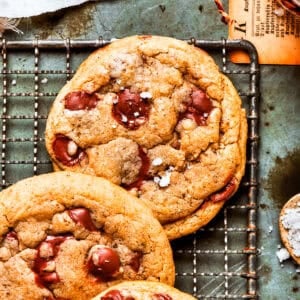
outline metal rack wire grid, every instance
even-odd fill
[[[233,81],[242,99],[244,108],[246,108],[249,128],[248,136],[246,173],[240,189],[219,214],[208,226],[189,236],[173,241],[172,245],[176,267],[176,287],[193,295],[199,299],[258,299],[257,275],[256,218],[257,214],[258,114],[259,92],[259,69],[256,50],[249,42],[237,40],[233,41],[224,40],[212,41],[199,40],[192,38],[188,42],[206,50],[212,55],[222,71]],[[7,41],[3,39],[0,43],[1,52],[0,63],[0,84],[1,176],[1,190],[24,178],[52,171],[52,166],[44,145],[44,132],[48,112],[55,97],[62,86],[70,79],[81,62],[96,48],[105,46],[111,42],[101,39],[89,41],[59,40]],[[250,63],[241,65],[231,64],[229,57],[229,51],[242,50],[248,53]]]

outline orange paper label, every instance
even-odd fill
[[[229,15],[234,21],[229,26],[229,39],[245,39],[251,41],[257,49],[259,58],[259,63],[264,64],[285,64],[300,65],[300,18],[295,16],[290,13],[281,10],[281,6],[278,5],[276,0],[229,0]],[[238,51],[231,54],[231,60],[237,63],[241,63],[250,61],[247,54]],[[283,14],[282,16],[277,16]]]

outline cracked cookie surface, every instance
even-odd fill
[[[135,36],[115,41],[109,45],[94,52],[82,63],[72,80],[63,87],[53,104],[47,121],[46,132],[46,147],[52,159],[55,170],[66,170],[104,177],[128,190],[144,201],[163,225],[170,240],[190,233],[207,224],[217,213],[237,189],[244,173],[247,127],[245,112],[241,106],[241,100],[229,79],[222,74],[213,60],[206,52],[185,42],[166,37],[150,36]]]
[[[159,281],[170,285],[174,284],[174,264],[168,239],[161,225],[153,215],[152,211],[138,199],[134,197],[119,187],[104,179],[72,172],[56,172],[51,174],[41,175],[23,180],[8,188],[0,193],[0,299],[89,299],[110,286],[125,280],[142,280]]]

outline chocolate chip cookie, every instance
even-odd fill
[[[300,265],[300,194],[297,194],[290,199],[283,207],[280,213],[279,224],[280,233],[281,239],[285,247],[288,251],[291,257]]]
[[[153,215],[151,210],[139,200],[121,188],[102,178],[71,172],[54,172],[23,180],[8,188],[0,193],[0,299],[12,300],[19,299],[89,299],[114,284],[127,280],[150,280],[172,285],[174,281],[174,264],[168,239],[161,225]]]
[[[52,160],[55,170],[66,170],[104,177],[130,191],[150,206],[156,216],[163,225],[170,240],[190,233],[207,224],[217,213],[237,189],[244,173],[247,127],[245,112],[241,105],[241,100],[230,80],[221,73],[212,58],[204,51],[183,41],[165,37],[153,36],[134,36],[112,42],[111,44],[92,53],[81,65],[72,79],[60,91],[50,111],[46,128],[46,146]]]
[[[91,300],[195,300],[197,299],[188,294],[180,291],[178,289],[174,288],[162,283],[146,281],[132,281],[128,282],[124,282],[111,287],[98,295]]]

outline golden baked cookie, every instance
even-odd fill
[[[182,292],[175,288],[162,283],[157,282],[143,281],[127,281],[116,285],[109,288],[98,295],[91,300],[197,300],[194,297],[186,293]]]
[[[279,220],[279,226],[281,239],[285,247],[288,251],[290,255],[295,261],[298,264],[300,264],[300,194],[297,194],[288,201],[286,203],[281,210]]]
[[[206,52],[185,42],[171,38],[155,36],[134,36],[112,42],[111,44],[92,53],[81,65],[73,78],[60,91],[50,111],[46,128],[46,146],[54,165],[54,170],[66,170],[104,177],[128,190],[140,198],[151,207],[155,215],[164,226],[169,238],[173,239],[190,233],[203,226],[216,215],[223,205],[236,191],[244,173],[247,129],[245,113],[241,106],[241,100],[229,79],[222,74],[213,60]]]
[[[154,217],[150,209],[139,200],[119,187],[104,179],[72,172],[56,172],[51,174],[41,175],[23,180],[8,188],[0,193],[0,299],[10,300],[21,299],[40,300],[49,299],[89,299],[114,284],[127,280],[147,280],[158,281],[171,285],[175,282],[174,264],[168,239],[161,225]]]

